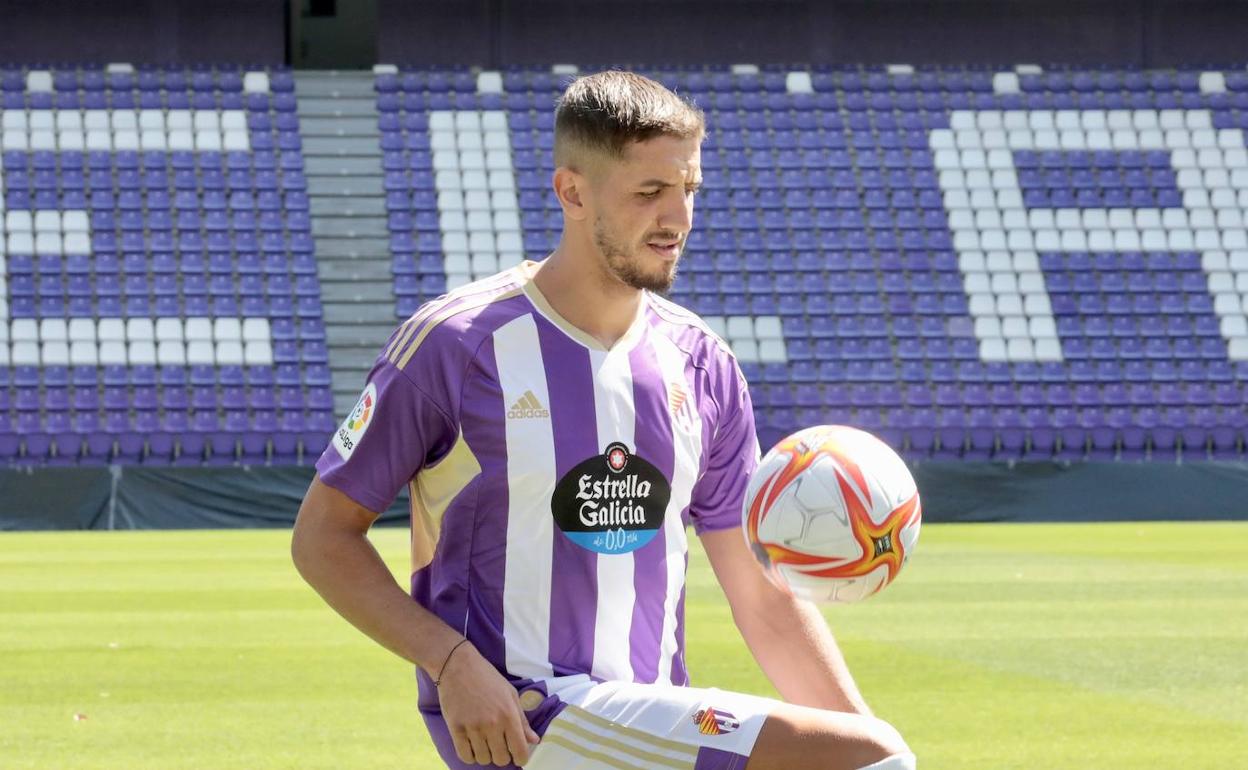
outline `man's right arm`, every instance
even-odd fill
[[[438,690],[442,709],[461,761],[501,765],[526,762],[529,744],[539,741],[524,717],[516,691],[469,642],[452,651],[464,637],[416,602],[400,587],[365,534],[378,515],[327,484],[315,477],[300,508],[292,540],[292,556],[297,570],[334,610],[378,643],[437,677],[441,671],[442,683]]]

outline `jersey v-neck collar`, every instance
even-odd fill
[[[637,315],[624,335],[610,347],[604,346],[600,341],[573,324],[556,311],[539,289],[533,279],[539,266],[538,262],[527,260],[515,268],[520,278],[521,289],[536,311],[572,340],[582,346],[594,351],[610,354],[626,353],[632,350],[644,335],[649,301],[648,292],[643,291]]]

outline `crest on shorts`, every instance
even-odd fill
[[[740,722],[734,715],[724,710],[707,707],[696,712],[693,716],[693,721],[698,728],[699,732],[706,735],[717,735],[730,733],[734,731],[740,726]]]

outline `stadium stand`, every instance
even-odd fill
[[[1243,223],[1248,203],[1248,74],[1241,72],[914,69],[787,69],[747,66],[649,71],[705,108],[710,131],[704,151],[705,185],[674,299],[701,313],[733,346],[751,383],[763,445],[802,425],[839,421],[877,432],[913,459],[1231,459],[1243,456],[1248,378],[1248,240]],[[91,69],[0,69],[4,287],[0,380],[0,463],[21,465],[124,464],[306,464],[334,428],[334,395],[293,75],[288,71],[235,68],[157,69],[121,66]],[[396,318],[446,290],[552,249],[561,216],[550,193],[552,106],[571,68],[481,71],[379,68],[374,81]]]
[[[6,69],[0,72],[5,294],[0,306],[5,344],[0,346],[0,462],[31,465],[99,464],[107,462],[188,465],[291,463],[320,451],[334,425],[326,346],[291,73],[233,68],[166,70],[115,65],[104,69]]]
[[[710,130],[704,151],[705,185],[674,298],[702,314],[734,346],[753,390],[763,446],[800,426],[845,422],[876,432],[914,459],[1236,459],[1243,451],[1248,354],[1248,247],[1243,220],[1248,201],[1248,159],[1242,129],[1248,121],[1248,75],[1242,72],[1047,71],[1025,66],[1006,71],[894,68],[800,71],[744,65],[730,68],[673,68],[647,71],[705,109]],[[553,103],[567,77],[547,69],[517,69],[499,73],[427,70],[382,71],[376,81],[398,316],[443,291],[555,246],[561,217],[550,193]]]

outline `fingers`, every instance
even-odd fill
[[[452,730],[452,739],[456,754],[461,762],[468,764],[475,764],[475,753],[473,747],[466,734],[457,730]]]
[[[487,765],[492,763],[491,751],[488,742],[478,733],[469,733],[469,740],[471,744],[472,753],[468,762],[472,764]]]
[[[520,766],[524,766],[527,762],[529,757],[527,744],[524,740],[520,739],[517,733],[509,730],[505,735],[506,742],[509,753],[515,765]]]
[[[509,749],[505,731],[501,731],[495,730],[488,733],[487,738],[488,749],[490,753],[490,757],[494,765],[501,767],[505,766],[511,763],[511,753]],[[486,764],[485,761],[480,764]]]
[[[505,732],[504,735],[509,752],[515,764],[522,767],[529,759],[529,742],[527,733],[531,734],[532,732],[523,716],[519,716],[518,720],[514,720]]]

